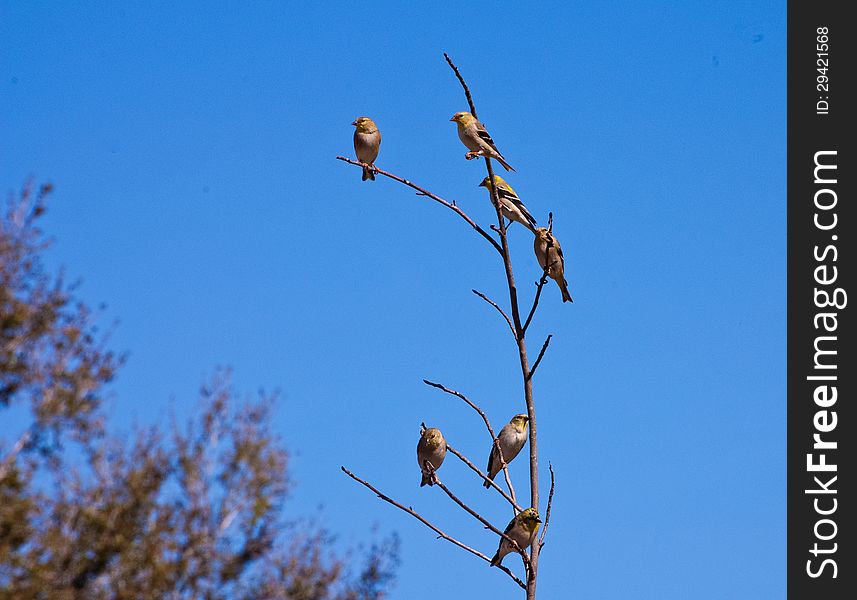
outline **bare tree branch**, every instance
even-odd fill
[[[528,375],[527,374],[527,379],[530,380],[534,374],[538,366],[544,355],[549,344],[553,334],[549,334],[546,339]]]
[[[471,114],[475,117],[477,117],[476,109],[472,97],[471,93],[464,79],[460,73],[457,67],[446,52],[444,52],[444,57],[449,65],[452,69],[457,77],[464,90]]]
[[[515,326],[517,345],[529,421],[530,486],[531,506],[537,508],[539,504],[538,447],[536,414],[531,380],[528,376],[530,371],[524,332],[520,317],[517,293],[506,233],[506,226],[501,213],[496,183],[491,162],[488,157],[484,157],[489,178],[492,183],[491,192],[500,226],[499,230],[501,250],[509,292],[512,320]],[[534,544],[531,549],[527,589],[527,600],[536,600],[536,590],[539,546]],[[458,79],[464,90],[472,114],[476,118],[476,109],[469,89],[459,70],[448,55],[444,54],[446,60]]]
[[[414,517],[435,532],[439,537],[452,543],[487,562],[491,563],[491,558],[447,534],[423,517],[410,507],[407,507],[397,502],[377,489],[366,481],[355,475],[343,466],[341,466],[341,470],[347,475],[372,491],[381,499],[393,505]],[[504,572],[516,582],[521,588],[526,589],[526,585],[506,567],[502,565],[498,565],[499,569]]]
[[[479,469],[465,456],[447,443],[447,450],[451,452],[482,478],[486,482],[500,493],[511,505],[515,511],[515,515],[523,510],[505,491]]]
[[[426,379],[422,379],[424,383],[430,386],[441,390],[448,394],[456,396],[462,400],[472,408],[481,416],[492,439],[496,438],[494,431],[484,411],[480,408],[462,393],[451,389],[441,384],[430,381]]]
[[[493,183],[489,189],[498,220],[498,226],[491,225],[490,229],[498,233],[499,241],[479,226],[453,202],[449,202],[403,178],[372,166],[375,172],[399,182],[416,190],[418,195],[427,196],[454,211],[497,250],[503,260],[510,302],[509,315],[497,304],[478,291],[473,292],[490,304],[502,315],[516,340],[529,422],[529,460],[531,507],[539,508],[539,491],[537,433],[535,406],[533,395],[532,378],[546,351],[552,335],[548,336],[532,368],[530,368],[525,339],[526,331],[532,321],[548,276],[547,268],[538,283],[532,307],[522,325],[520,309],[507,236],[507,225],[502,215],[494,171],[491,159],[483,155],[489,180]],[[521,555],[527,569],[527,581],[526,585],[507,571],[525,589],[528,600],[535,600],[539,550],[543,542],[551,507],[554,484],[553,470],[551,466],[551,490],[548,502],[545,524],[540,543],[531,545],[529,554],[458,498],[439,479],[435,482],[452,500],[488,528],[511,542]],[[450,448],[453,453],[492,486],[496,488],[519,511],[515,493],[499,441],[485,413],[465,396],[440,384],[424,380],[426,384],[462,399],[481,416],[492,439],[493,448],[496,448],[510,493],[510,497],[460,453]],[[412,510],[397,503],[342,467],[344,472],[376,493],[382,499],[413,515],[446,539],[481,557],[486,557],[447,536]],[[461,73],[448,54],[444,53],[444,57],[461,85],[472,115],[477,118],[477,113],[471,92]],[[358,166],[365,167],[363,163],[339,156],[339,160]],[[552,212],[549,216],[549,228],[552,229]]]
[[[491,227],[500,233],[502,250],[501,250],[506,268],[507,280],[509,284],[512,301],[512,309],[516,335],[520,335],[521,330],[521,323],[518,314],[517,298],[506,239],[506,225],[501,211],[497,187],[490,157],[484,156],[485,161],[491,183],[490,191],[492,196],[492,202],[497,212],[499,227]],[[472,115],[478,119],[476,108],[469,88],[461,73],[448,54],[444,52],[444,57],[454,72],[463,89]]]
[[[488,529],[510,542],[513,548],[521,555],[529,572],[530,558],[522,548],[513,539],[497,528],[468,505],[461,500],[441,481],[437,479],[434,484],[441,489],[457,504],[468,513],[479,521]]]
[[[492,445],[497,449],[505,479],[514,503],[517,506],[516,494],[508,470],[508,464],[503,456],[502,448],[500,446],[498,437],[496,436],[484,411],[480,408],[463,394],[454,390],[449,389],[441,384],[435,383],[424,379],[423,382],[428,385],[436,388],[461,399],[477,412],[481,416],[492,439]]]
[[[554,473],[551,462],[549,464],[549,469],[551,478],[551,482],[545,518],[544,525],[539,541],[539,548],[543,547],[545,544],[544,540],[550,520],[551,511],[555,482]]]
[[[430,198],[452,210],[462,217],[465,221],[494,247],[497,251],[502,253],[502,247],[498,244],[496,240],[472,220],[463,210],[458,207],[456,203],[447,201],[404,178],[383,170],[373,165],[372,167],[375,173],[380,174],[401,183],[418,191],[418,195],[425,196]],[[361,167],[369,166],[361,162],[341,156],[336,156],[337,160]]]
[[[516,332],[512,323],[512,322],[506,313],[497,304],[482,293],[474,289],[470,290],[478,296],[484,300],[492,306],[502,315],[509,327],[511,331],[513,336],[516,336]]]
[[[503,259],[510,299],[512,318],[515,328],[516,338],[523,339],[523,332],[519,312],[517,293],[511,261],[507,237],[507,229],[505,220],[502,214],[495,177],[490,157],[485,156],[484,158],[491,184],[490,189],[499,224],[498,232],[500,236],[501,254]]]
[[[546,283],[548,278],[548,272],[545,268],[543,275],[537,283],[537,290],[530,310],[523,326],[524,334],[529,326],[537,308],[542,290]]]

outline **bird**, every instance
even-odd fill
[[[507,526],[503,533],[517,543],[521,550],[525,550],[533,543],[540,523],[542,522],[535,508],[527,508],[514,517]],[[501,537],[498,549],[491,561],[489,566],[496,566],[500,565],[504,557],[515,550],[510,542],[503,537]]]
[[[436,428],[427,428],[422,433],[417,446],[417,459],[422,473],[422,477],[420,487],[427,485],[431,486],[434,485],[434,472],[438,470],[442,464],[445,458],[447,450],[447,444],[440,430]]]
[[[562,293],[563,302],[574,302],[568,290],[568,284],[564,276],[564,259],[561,247],[558,241],[549,230],[543,227],[540,227],[534,230],[535,235],[534,248],[537,259],[540,265],[552,279],[554,279],[560,288]]]
[[[512,187],[504,179],[497,175],[493,175],[497,186],[497,194],[500,204],[502,216],[509,219],[520,223],[533,232],[537,222],[523,204]],[[493,198],[492,187],[490,177],[485,177],[479,186],[487,188],[493,204]]]
[[[508,163],[498,150],[492,138],[483,125],[470,112],[456,112],[450,120],[457,123],[458,135],[462,142],[470,151],[464,157],[469,160],[479,155],[497,159],[508,172],[516,170]]]
[[[381,140],[381,134],[377,126],[371,118],[364,116],[360,116],[351,123],[356,127],[354,134],[354,146],[358,161],[364,163],[362,178],[363,181],[370,180],[375,180],[374,167],[374,162],[378,156]]]
[[[498,436],[499,445],[502,452],[503,459],[508,465],[516,457],[527,441],[527,430],[528,416],[524,414],[516,414],[501,430]],[[492,444],[487,466],[488,476],[492,481],[502,469],[502,462],[499,455],[496,444]],[[483,484],[485,488],[490,488],[490,484],[486,480]]]

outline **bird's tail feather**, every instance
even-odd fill
[[[569,292],[568,287],[567,281],[564,280],[561,286],[563,302],[574,302]]]
[[[502,558],[500,554],[499,548],[492,559],[491,558],[490,566],[497,566],[501,564]]]
[[[420,487],[422,487],[426,485],[432,486],[433,484],[432,479],[431,481],[431,476],[423,472]]]
[[[373,170],[369,167],[363,167],[363,170],[362,181],[370,180],[374,181],[375,179],[375,175]]]
[[[515,172],[516,170],[507,162],[501,157],[497,157],[497,159],[505,169],[506,171],[510,171]]]

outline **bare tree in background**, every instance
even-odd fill
[[[61,599],[224,598],[314,600],[369,600],[383,597],[392,584],[392,571],[397,560],[397,539],[390,538],[368,548],[355,548],[359,563],[330,551],[332,535],[310,519],[284,521],[282,509],[292,483],[288,477],[289,456],[269,427],[273,396],[263,395],[252,401],[241,401],[231,387],[228,372],[218,372],[201,391],[197,416],[184,425],[155,426],[127,435],[110,434],[101,407],[106,388],[123,360],[108,350],[90,309],[75,300],[73,289],[44,271],[39,254],[48,245],[37,225],[51,188],[26,185],[19,196],[10,196],[0,222],[0,413],[15,409],[28,418],[19,432],[4,423],[0,435],[0,599],[57,598]]]
[[[426,197],[453,211],[490,245],[502,260],[509,298],[508,311],[479,291],[471,290],[499,313],[513,338],[520,364],[523,395],[529,427],[529,460],[530,506],[538,510],[540,506],[539,483],[539,467],[536,408],[533,392],[533,377],[550,343],[552,334],[545,339],[535,361],[531,364],[528,355],[526,334],[538,307],[540,297],[553,265],[547,263],[537,284],[532,303],[526,314],[521,310],[507,237],[507,224],[503,217],[491,158],[483,157],[488,177],[493,184],[489,187],[499,226],[490,225],[493,235],[480,226],[454,201],[449,201],[403,177],[339,155],[337,159],[362,168],[372,168],[375,173],[389,178],[415,190],[418,196]],[[550,489],[540,536],[536,538],[528,549],[522,548],[503,533],[504,524],[497,526],[488,521],[474,509],[462,501],[438,479],[434,482],[448,497],[483,526],[509,542],[519,552],[525,567],[525,576],[522,580],[504,565],[498,566],[513,582],[525,590],[527,600],[535,600],[539,554],[548,528],[554,489],[554,470],[549,464],[550,478]],[[522,511],[494,430],[483,410],[465,395],[442,384],[424,380],[426,384],[461,399],[479,414],[500,456],[508,494],[460,452],[449,444],[448,449],[483,480],[484,485],[492,487],[510,504],[516,514]],[[346,474],[374,492],[383,500],[410,514],[444,539],[487,562],[492,562],[489,556],[453,537],[426,519],[410,506],[396,501],[346,468],[341,468]],[[443,55],[461,85],[473,116],[478,118],[476,108],[469,88],[459,70],[448,55]],[[552,231],[553,220],[551,213],[548,230]]]

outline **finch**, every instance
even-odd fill
[[[510,220],[520,223],[531,231],[534,231],[536,221],[523,204],[512,187],[503,179],[497,175],[493,175],[497,186],[497,195],[499,200],[502,216]],[[486,187],[493,204],[493,197],[490,177],[485,177],[479,186]]]
[[[438,470],[443,462],[447,451],[447,444],[440,430],[436,428],[427,428],[422,434],[417,446],[417,459],[422,473],[422,477],[420,487],[427,485],[431,486],[434,485],[434,471]]]
[[[368,166],[363,167],[362,181],[375,180],[375,175],[373,170],[374,162],[378,155],[381,141],[381,134],[376,125],[369,117],[360,116],[351,123],[356,127],[354,134],[354,146],[357,158],[361,162]]]
[[[525,414],[518,414],[513,417],[510,422],[503,427],[498,436],[499,445],[502,452],[503,459],[508,465],[516,457],[525,444],[528,438],[527,431],[528,416]],[[498,473],[502,470],[502,462],[497,450],[496,444],[492,444],[488,462],[488,477],[493,480]],[[483,484],[485,488],[490,488],[490,484],[487,481]]]
[[[564,277],[564,260],[562,250],[558,241],[547,228],[540,227],[535,230],[534,250],[538,261],[541,267],[546,270],[549,277],[555,280],[561,290],[563,302],[574,302],[568,290],[568,284]]]
[[[528,548],[533,542],[541,520],[535,508],[527,508],[513,518],[504,531],[505,535],[512,539],[517,543],[521,550]],[[511,552],[515,551],[511,543],[503,537],[501,537],[498,549],[491,561],[489,566],[497,566],[501,564],[503,558]]]
[[[493,140],[483,125],[470,112],[456,112],[450,120],[457,123],[458,135],[462,142],[470,151],[464,155],[468,161],[478,155],[489,157],[498,160],[507,171],[516,171],[506,161],[497,148]]]

